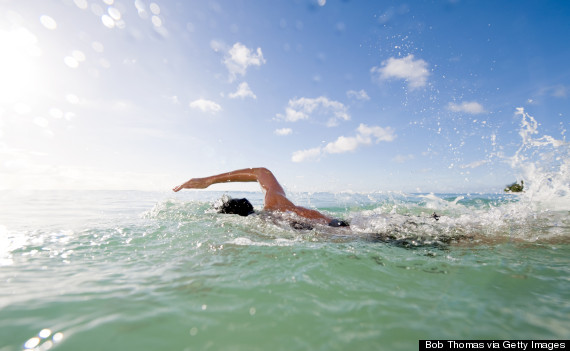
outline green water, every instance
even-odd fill
[[[59,350],[415,350],[419,339],[567,339],[570,335],[570,251],[567,212],[539,214],[525,220],[532,228],[509,222],[507,210],[494,233],[485,215],[493,217],[489,204],[509,206],[514,200],[482,196],[481,201],[466,199],[456,207],[435,209],[452,217],[426,226],[461,227],[462,231],[478,229],[477,235],[501,240],[474,240],[447,245],[419,245],[409,249],[386,242],[374,242],[356,234],[354,239],[338,238],[318,229],[299,232],[263,217],[241,217],[211,213],[209,203],[219,194],[189,193],[175,197],[170,194],[134,192],[85,192],[80,195],[49,192],[38,194],[4,194],[0,222],[0,350],[21,350],[28,346]],[[363,201],[360,197],[346,198],[323,193],[310,199],[317,207],[371,230],[392,219],[391,227],[400,225],[399,218],[381,215],[389,204],[415,218],[434,209],[416,198]],[[259,194],[250,194],[256,208],[262,202]],[[531,231],[534,238],[544,232],[546,240],[527,240]],[[455,200],[441,196],[442,205]]]

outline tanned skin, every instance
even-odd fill
[[[330,223],[331,218],[317,211],[294,205],[286,196],[285,192],[271,171],[265,168],[248,168],[202,178],[193,178],[182,184],[173,188],[174,193],[184,189],[203,189],[208,187],[213,184],[231,182],[258,182],[265,193],[264,210],[271,211],[292,212],[302,217],[326,224]]]

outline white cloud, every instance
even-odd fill
[[[294,122],[303,119],[307,119],[311,117],[311,115],[323,115],[328,116],[327,126],[336,126],[339,120],[350,120],[350,116],[348,113],[348,108],[343,104],[337,101],[331,100],[322,96],[317,98],[301,98],[294,100],[289,100],[284,117],[281,113],[276,116],[290,122]]]
[[[324,148],[325,152],[334,154],[337,153],[344,153],[350,151],[354,151],[361,143],[358,137],[351,137],[339,136],[336,141],[328,143]]]
[[[479,167],[489,162],[486,160],[478,160],[480,161],[475,161],[465,165],[460,165],[459,167],[462,169],[471,168],[471,169]]]
[[[210,48],[215,52],[226,51],[227,49],[227,45],[221,41],[215,39],[210,41]]]
[[[277,135],[285,136],[286,135],[290,135],[292,133],[292,129],[290,128],[280,128],[282,129],[277,129],[273,132]]]
[[[371,73],[377,73],[380,80],[386,80],[394,78],[399,79],[403,79],[408,82],[409,89],[414,89],[422,87],[426,85],[428,77],[430,73],[427,69],[428,63],[421,59],[414,60],[414,55],[411,54],[403,58],[399,59],[391,57],[387,60],[382,62],[382,67],[372,67]]]
[[[292,161],[297,163],[309,160],[316,159],[322,154],[322,148],[320,147],[316,147],[318,148],[315,148],[304,150],[297,151],[293,153],[292,157]]]
[[[463,102],[460,104],[458,104],[450,102],[448,105],[448,109],[454,112],[461,112],[471,114],[481,114],[486,112],[482,105],[474,101],[470,102]]]
[[[393,141],[396,137],[392,128],[388,127],[385,128],[377,126],[368,126],[364,124],[360,124],[356,131],[358,133],[354,136],[340,136],[333,142],[328,143],[326,146],[314,148],[306,150],[302,150],[294,152],[292,158],[292,162],[302,162],[307,160],[316,159],[324,154],[335,154],[355,151],[359,147],[365,145],[370,145],[384,141],[388,142]]]
[[[540,96],[544,95],[548,95],[559,98],[566,98],[567,96],[568,89],[566,86],[562,85],[556,85],[552,86],[549,86],[541,88],[538,92],[539,97]]]
[[[412,160],[416,157],[412,154],[407,154],[409,155],[398,155],[393,158],[392,161],[399,163],[404,163],[408,161]]]
[[[371,136],[375,138],[377,143],[381,141],[385,141],[388,142],[393,141],[396,137],[394,130],[390,127],[383,128],[378,126],[373,126],[369,127],[363,124],[359,124],[361,125],[357,128],[358,133],[362,136],[367,138]]]
[[[238,73],[239,74],[244,76],[249,66],[259,66],[265,63],[266,61],[263,56],[261,48],[257,48],[255,52],[238,42],[237,42],[228,51],[223,61],[227,68],[230,74],[230,81],[234,81]],[[215,45],[216,49],[220,49],[220,45]]]
[[[562,85],[558,85],[558,86],[553,87],[552,96],[560,98],[566,98],[567,96],[567,89],[566,87]]]
[[[203,99],[199,99],[190,103],[189,106],[192,108],[200,110],[203,112],[208,113],[216,113],[222,110],[222,107],[218,104],[212,101]]]
[[[292,122],[295,122],[301,119],[307,119],[310,117],[302,111],[298,111],[290,107],[286,107],[286,115],[284,116],[285,120]],[[277,115],[280,116],[282,115]]]
[[[371,145],[373,142],[377,143],[381,141],[392,141],[395,137],[394,132],[391,127],[384,128],[376,126],[369,127],[361,123],[357,130],[357,135],[353,137],[349,137],[341,136],[335,141],[327,144],[324,149],[328,153],[342,153],[356,150],[360,145]]]
[[[371,99],[370,98],[366,92],[365,90],[356,91],[354,90],[350,90],[346,92],[347,96],[348,97],[354,99],[363,101],[367,101]]]
[[[163,97],[171,102],[171,103],[176,105],[180,104],[180,100],[179,100],[178,96],[174,95],[175,96],[165,96]]]
[[[229,97],[233,99],[236,98],[241,98],[243,99],[247,97],[252,97],[250,98],[257,99],[256,95],[252,92],[248,84],[249,83],[244,82],[240,83],[236,92],[232,93],[229,94]]]

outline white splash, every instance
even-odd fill
[[[525,189],[521,196],[521,202],[536,210],[570,211],[570,144],[564,140],[558,140],[547,134],[537,138],[539,124],[534,118],[525,112],[523,108],[517,108],[516,114],[521,117],[521,127],[519,134],[522,139],[521,146],[509,160],[511,166],[524,181]]]

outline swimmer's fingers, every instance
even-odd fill
[[[192,189],[202,189],[208,187],[207,181],[206,183],[203,178],[194,178],[174,188],[173,189],[174,192],[178,192],[180,190],[185,188]]]
[[[173,188],[173,191],[176,192],[177,192],[185,188],[189,188],[188,184],[189,184],[191,180],[189,181],[188,181],[184,183]]]

